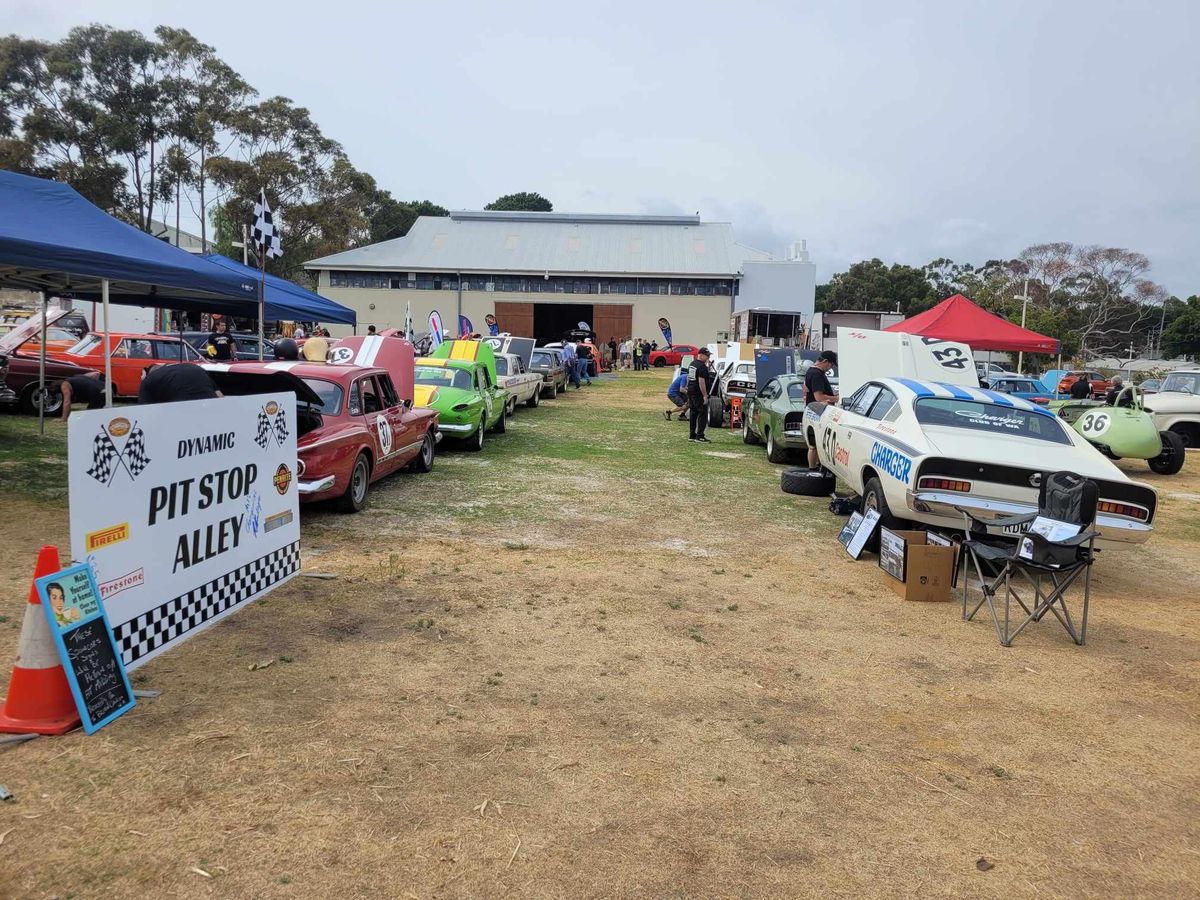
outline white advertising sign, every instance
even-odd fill
[[[289,580],[300,568],[295,395],[282,393],[97,410],[72,415],[69,425],[68,452],[72,559],[92,565],[113,633],[127,668],[132,669]]]

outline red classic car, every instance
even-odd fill
[[[201,364],[224,394],[238,395],[280,390],[297,394],[298,485],[302,502],[337,499],[342,510],[353,513],[365,507],[370,484],[405,466],[419,473],[432,469],[437,438],[437,412],[413,406],[414,360],[413,345],[404,339],[372,337],[343,338],[329,362],[275,361]]]
[[[656,367],[673,366],[680,365],[685,355],[695,355],[699,348],[693,345],[673,344],[664,348],[652,351],[649,356],[649,365]]]
[[[202,358],[199,353],[177,335],[167,335],[109,332],[108,339],[111,355],[113,397],[137,397],[144,370],[152,366],[180,362],[199,362]],[[48,351],[48,357],[84,366],[104,372],[104,335],[100,332],[93,332],[66,351]]]

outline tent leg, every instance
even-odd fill
[[[39,412],[39,435],[45,435],[45,417],[46,389],[45,368],[46,352],[48,299],[47,294],[45,290],[41,291],[42,306],[41,343],[39,357],[39,398],[38,402]]]
[[[264,360],[264,300],[260,293],[258,313],[258,339],[259,361]]]
[[[105,402],[106,408],[112,408],[111,349],[109,331],[109,283],[108,279],[103,279],[101,284],[102,304],[102,320],[104,336],[104,367],[105,389]]]

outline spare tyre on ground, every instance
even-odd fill
[[[836,477],[822,470],[811,470],[806,468],[795,467],[784,470],[781,474],[781,488],[786,493],[802,496],[826,498],[833,494],[836,483]]]

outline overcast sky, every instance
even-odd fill
[[[1013,256],[1030,243],[1057,240],[1128,247],[1151,257],[1154,278],[1181,297],[1200,291],[1200,2],[1184,0],[1136,4],[1091,0],[917,3],[671,2],[360,2],[138,2],[134,0],[0,0],[0,29],[50,39],[91,20],[150,32],[157,23],[183,26],[208,43],[264,95],[282,94],[309,108],[327,135],[341,141],[353,162],[402,199],[429,199],[451,208],[478,208],[503,193],[533,189],[551,198],[557,210],[587,212],[700,212],[706,220],[731,221],[740,240],[780,255],[789,241],[806,237],[822,282],[857,259],[873,257],[919,265],[939,256],[974,262]]]

